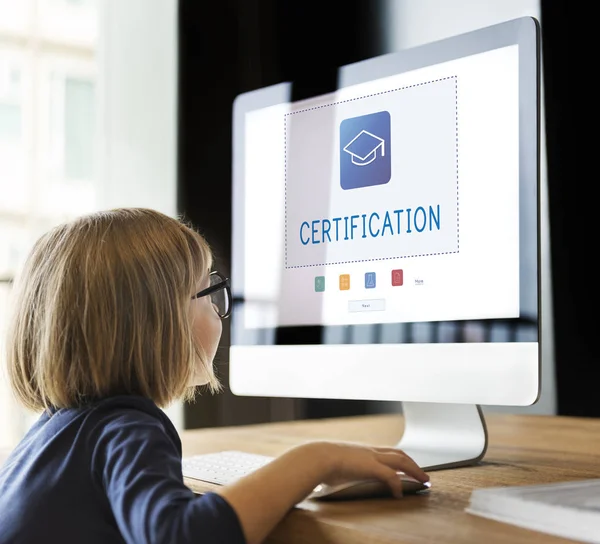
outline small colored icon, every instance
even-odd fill
[[[370,289],[375,288],[376,286],[376,273],[374,272],[369,272],[365,273],[365,288]]]
[[[339,289],[342,290],[349,290],[350,288],[350,275],[348,274],[343,274],[339,276]]]
[[[315,287],[315,292],[324,292],[325,290],[325,277],[323,276],[316,276],[315,278],[314,289]]]
[[[402,286],[403,284],[403,270],[401,269],[394,269],[396,270],[392,270],[392,286]]]

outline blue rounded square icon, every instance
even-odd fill
[[[376,273],[374,272],[369,272],[365,273],[365,288],[367,289],[371,289],[376,287]]]
[[[387,110],[374,113],[346,119],[340,123],[340,183],[343,190],[386,184],[391,180],[391,116]]]

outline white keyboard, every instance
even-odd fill
[[[219,485],[227,485],[256,470],[271,461],[273,457],[266,456],[239,451],[230,450],[213,453],[197,455],[183,458],[182,463],[183,476],[189,478],[203,481]]]
[[[227,485],[262,467],[274,459],[273,457],[232,450],[186,457],[182,458],[182,471],[184,477],[218,485]],[[389,487],[382,482],[370,480],[360,480],[331,486],[324,484],[319,484],[307,498],[314,499],[341,499],[364,498],[375,496],[389,495]],[[419,492],[429,488],[429,483],[423,484],[405,475],[403,479],[403,490],[407,493]]]

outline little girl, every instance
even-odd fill
[[[85,216],[51,230],[37,241],[14,288],[15,307],[8,331],[7,360],[9,377],[16,395],[28,409],[43,412],[0,470],[0,544],[55,542],[63,544],[150,543],[260,543],[293,506],[305,498],[319,483],[335,483],[362,478],[376,478],[387,482],[397,496],[402,493],[398,470],[426,482],[429,477],[407,456],[399,450],[339,443],[315,442],[292,448],[265,467],[215,493],[197,496],[183,484],[181,443],[174,426],[159,407],[193,396],[194,385],[207,384],[214,392],[220,388],[211,367],[222,329],[217,290],[229,288],[224,281],[205,293],[211,282],[212,253],[203,238],[185,223],[149,209],[119,209]]]

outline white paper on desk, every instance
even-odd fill
[[[587,543],[600,544],[600,479],[593,479],[550,484],[477,489],[472,492],[469,506],[465,509],[468,513],[542,532]]]

